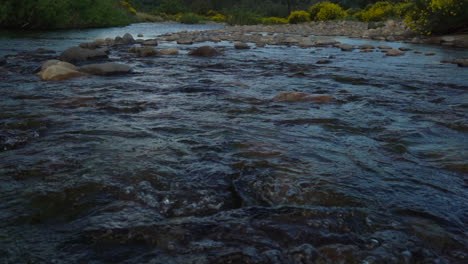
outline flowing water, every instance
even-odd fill
[[[403,57],[385,57],[380,53],[343,52],[334,48],[308,48],[270,46],[248,50],[234,50],[229,42],[210,44],[223,50],[223,55],[211,58],[196,58],[185,55],[194,46],[181,46],[181,55],[150,58],[135,58],[124,52],[113,51],[109,59],[133,66],[132,74],[109,77],[89,77],[60,82],[41,82],[34,74],[41,58],[25,55],[8,58],[7,70],[0,73],[0,263],[466,263],[468,256],[468,192],[467,188],[468,162],[468,70],[451,64],[440,64],[439,60],[467,57],[468,51],[432,46],[384,43],[395,47],[406,46],[425,52],[435,52],[437,56],[426,56],[409,52]],[[58,50],[100,37],[144,33],[146,38],[173,31],[212,29],[220,26],[196,26],[137,24],[125,28],[21,34],[4,32],[0,41],[2,55],[43,48]],[[270,99],[281,93],[294,91],[318,94],[330,94],[336,99],[328,104],[274,102]],[[339,38],[341,42],[383,44],[378,42]],[[317,65],[316,60],[333,57],[331,64]],[[177,46],[171,42],[160,46]]]

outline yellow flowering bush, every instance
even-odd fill
[[[426,34],[439,33],[446,33],[455,32],[458,30],[468,27],[468,1],[454,0],[406,0],[410,7],[406,17],[405,22],[415,31]]]
[[[282,24],[286,24],[288,23],[288,19],[284,18],[276,17],[266,17],[261,19],[261,23],[267,25]]]
[[[355,14],[355,15],[359,20],[368,22],[373,21],[383,21],[390,18],[395,18],[397,14],[395,9],[393,3],[392,3],[388,1],[379,1],[365,9]]]
[[[319,2],[313,5],[309,8],[310,18],[315,21],[324,21],[328,20],[341,19],[345,18],[348,14],[347,13],[342,7],[337,4],[336,4],[330,2],[327,1],[323,2]]]
[[[294,24],[302,23],[310,21],[310,15],[308,12],[304,11],[300,10],[302,11],[294,11],[289,15],[288,20],[289,23]]]

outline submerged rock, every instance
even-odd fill
[[[188,54],[188,55],[193,56],[197,56],[208,57],[215,56],[220,54],[220,52],[214,48],[209,46],[203,46],[201,47],[200,47],[190,51]]]
[[[177,55],[179,54],[179,50],[175,48],[169,48],[167,49],[162,49],[157,52],[161,55]]]
[[[142,41],[141,45],[148,46],[158,46],[158,41],[155,39],[149,39],[151,40],[146,40]]]
[[[386,54],[386,56],[401,56],[405,54],[406,53],[398,49],[390,49]]]
[[[94,64],[86,65],[79,68],[79,71],[90,74],[95,75],[111,75],[116,74],[127,73],[131,71],[131,67],[127,65],[117,63],[109,62],[110,63]]]
[[[106,48],[96,49],[87,49],[79,47],[73,47],[66,50],[60,55],[60,59],[64,61],[71,62],[83,61],[97,59],[104,58],[108,58],[107,54],[108,50]]]
[[[146,46],[145,47],[141,47],[136,50],[136,54],[137,53],[139,57],[149,57],[156,56],[158,55],[158,51],[152,47]]]
[[[320,60],[315,63],[317,64],[328,64],[332,62],[329,60]]]
[[[373,49],[375,48],[373,45],[369,44],[363,44],[358,47],[362,50],[366,50]]]
[[[177,39],[177,44],[185,45],[189,45],[193,44],[193,40],[191,39],[179,39],[178,41]]]
[[[247,44],[243,42],[235,42],[234,45],[235,49],[250,49],[250,46]]]
[[[468,67],[468,59],[455,59],[457,60],[452,61],[460,67]]]
[[[354,50],[354,46],[353,45],[345,44],[340,44],[338,47],[343,51],[350,51]]]
[[[288,102],[290,103],[303,102],[326,103],[331,101],[334,100],[334,97],[330,95],[326,94],[313,94],[298,92],[291,92],[287,93],[282,93],[276,96],[272,99],[272,101],[277,102]]]

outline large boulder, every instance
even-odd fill
[[[187,55],[194,56],[209,57],[219,55],[220,53],[219,51],[212,47],[208,46],[204,46],[200,47],[190,51]]]
[[[147,46],[145,46],[137,49],[136,53],[137,53],[139,57],[149,57],[156,56],[158,55],[158,51],[155,48]]]
[[[455,59],[457,60],[452,61],[460,67],[468,67],[468,59]]]
[[[73,65],[69,63],[60,61],[48,61],[43,64],[43,69],[38,74],[41,79],[45,81],[61,81],[86,75],[84,73],[77,71],[77,68]]]
[[[151,39],[149,40],[145,40],[141,42],[141,45],[148,46],[158,46],[158,41],[155,39]]]
[[[179,53],[178,49],[174,48],[170,48],[166,49],[162,49],[158,51],[160,55],[178,55]]]
[[[345,44],[340,44],[338,47],[343,51],[353,51],[355,49],[353,45]]]
[[[398,49],[391,49],[386,52],[386,56],[401,56],[405,54],[405,52]]]
[[[134,44],[135,42],[135,40],[131,34],[127,33],[122,37],[122,40],[123,44]]]
[[[235,49],[250,49],[250,46],[247,44],[243,42],[235,42],[234,45]]]
[[[89,74],[96,75],[109,75],[127,73],[131,71],[131,67],[127,65],[117,63],[109,62],[110,63],[95,64],[91,64],[83,66],[79,68],[79,71]]]
[[[313,94],[297,92],[290,92],[286,93],[282,93],[276,96],[272,99],[272,101],[277,102],[283,102],[292,103],[305,102],[322,103],[326,103],[331,101],[334,100],[334,97],[330,95],[326,94]]]
[[[71,62],[83,61],[97,59],[103,58],[107,58],[108,56],[107,55],[108,49],[104,48],[98,49],[87,49],[79,47],[73,47],[66,50],[60,55],[60,59],[64,61]]]
[[[70,63],[58,60],[48,60],[44,62],[43,62],[41,66],[41,71],[43,71],[45,70],[51,66],[57,65],[74,70],[77,70],[77,67],[74,65]]]

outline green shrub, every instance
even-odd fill
[[[326,1],[324,2],[320,2],[315,4],[309,8],[310,18],[315,21],[322,21],[339,19],[343,19],[347,17],[348,15],[346,11],[340,6],[336,4]]]
[[[308,12],[304,11],[300,10],[302,11],[294,11],[289,15],[288,20],[289,23],[294,24],[302,23],[310,21],[310,15]]]
[[[261,19],[262,24],[269,25],[282,24],[286,24],[288,23],[288,19],[277,17],[266,17]]]
[[[418,32],[426,34],[430,34],[434,33],[438,34],[445,33],[451,33],[468,27],[468,1],[454,0],[406,0],[409,4],[407,15],[405,21],[412,29]]]
[[[336,4],[331,3],[326,5],[318,12],[318,13],[315,18],[320,21],[332,20],[345,18],[347,15],[346,11],[342,9],[342,7]]]
[[[386,20],[390,18],[396,18],[397,14],[395,9],[393,3],[392,3],[388,1],[379,1],[374,4],[369,6],[364,10],[355,14],[356,17],[362,21],[368,22],[371,21],[382,21]]]
[[[196,14],[192,13],[188,13],[184,14],[179,18],[178,19],[179,22],[185,24],[200,24],[204,20],[203,17],[200,16]]]
[[[185,13],[187,10],[184,6],[181,0],[162,0],[157,10],[158,13],[163,13],[172,15],[180,13]]]
[[[227,14],[226,21],[229,25],[252,25],[259,24],[261,23],[261,19],[259,15],[255,13],[248,9],[240,8],[236,8],[231,10],[228,12],[224,12]]]

